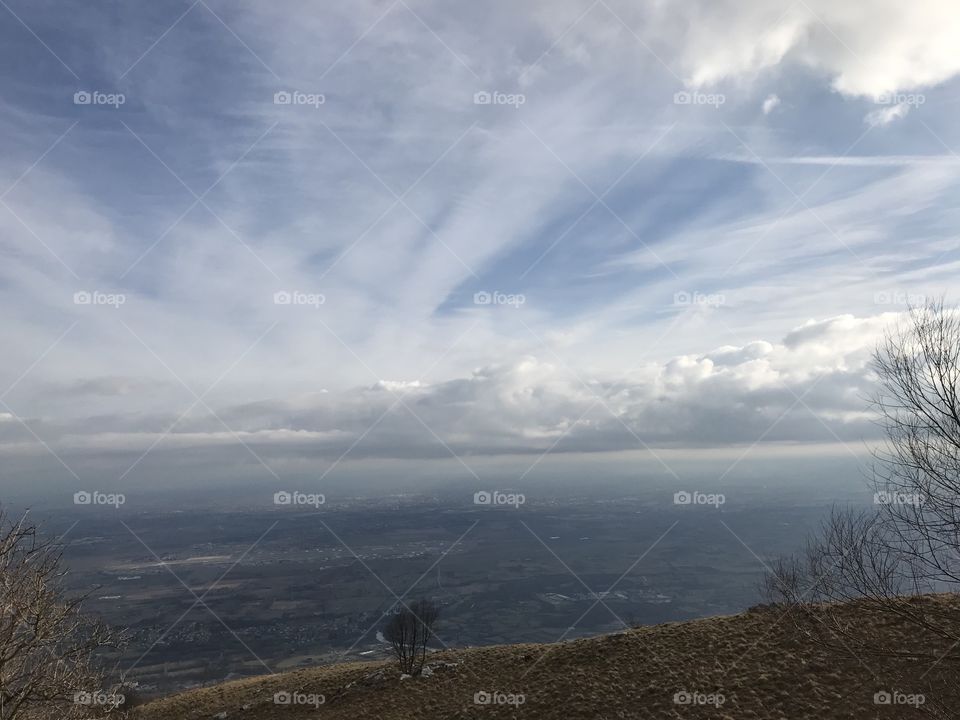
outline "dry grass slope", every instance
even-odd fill
[[[429,657],[432,676],[402,679],[391,664],[351,663],[245,680],[156,700],[137,711],[136,720],[185,720],[220,717],[248,720],[315,718],[354,720],[361,718],[401,719],[512,718],[611,720],[633,718],[711,718],[715,720],[771,720],[926,717],[925,707],[877,705],[873,695],[881,691],[926,694],[928,709],[936,702],[957,708],[960,694],[955,668],[943,665],[921,678],[926,666],[872,657],[841,659],[811,645],[777,607],[737,615],[640,628],[621,633],[553,645],[513,645],[438,652]],[[902,646],[935,650],[942,644],[896,623],[873,623],[862,631],[882,634]],[[322,705],[276,705],[274,693],[295,692],[325,697]],[[723,704],[677,704],[674,695],[683,692],[721,695]],[[524,704],[476,703],[477,692],[523,695]],[[854,625],[861,622],[856,606],[843,608]],[[959,603],[956,599],[940,597],[929,601]]]

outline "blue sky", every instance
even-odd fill
[[[0,451],[8,464],[0,483],[94,477],[121,485],[161,476],[174,458],[199,476],[281,478],[330,476],[368,458],[444,459],[458,472],[475,472],[470,458],[509,457],[518,477],[542,457],[575,453],[589,463],[629,450],[657,464],[710,451],[756,455],[796,446],[859,453],[874,434],[865,405],[870,350],[910,302],[953,293],[956,278],[960,133],[954,120],[960,101],[960,13],[951,3],[683,2],[438,3],[434,2],[265,3],[208,1],[152,4],[100,3],[80,9],[59,2],[6,0],[0,6],[0,138],[4,161],[0,167],[0,342]]]

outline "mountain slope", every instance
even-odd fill
[[[136,711],[137,720],[184,720],[219,717],[264,720],[287,718],[383,718],[555,718],[559,719],[682,718],[746,719],[851,718],[922,717],[937,704],[956,707],[960,695],[955,668],[944,662],[923,677],[928,664],[872,657],[840,658],[812,645],[776,607],[736,615],[639,628],[615,634],[551,645],[526,644],[442,651],[429,655],[429,676],[402,679],[391,663],[350,663],[243,680],[157,700]],[[864,626],[859,608],[845,605],[842,616],[861,632],[870,633],[902,648],[913,647],[937,654],[946,651],[950,644],[894,622],[875,620]],[[897,693],[889,705],[877,704],[874,693]],[[940,596],[924,602],[949,603],[960,609],[960,601]],[[294,694],[290,704],[276,704],[276,693]]]

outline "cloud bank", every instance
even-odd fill
[[[175,453],[192,448],[234,447],[242,443],[268,455],[288,448],[305,455],[333,459],[349,450],[351,457],[395,458],[618,451],[651,448],[713,447],[757,442],[850,443],[854,452],[877,435],[864,402],[870,387],[869,358],[884,328],[899,317],[892,313],[869,318],[842,316],[805,323],[775,343],[759,340],[740,346],[724,346],[703,354],[677,356],[666,362],[642,364],[619,376],[584,377],[557,360],[531,357],[475,370],[470,376],[434,383],[388,380],[349,390],[202,410],[184,417],[123,415],[80,418],[72,423],[33,420],[31,426],[42,433],[58,453]],[[26,429],[7,422],[0,443],[2,453],[42,452]],[[113,378],[94,384],[106,396],[123,392],[132,381]]]

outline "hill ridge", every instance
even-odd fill
[[[203,718],[278,720],[289,718],[481,718],[522,717],[551,719],[692,718],[779,720],[806,718],[893,718],[918,708],[882,704],[884,692],[895,698],[936,693],[938,702],[956,702],[956,694],[937,673],[921,679],[919,671],[893,659],[837,657],[807,640],[779,607],[762,607],[741,613],[640,627],[609,634],[551,644],[529,643],[441,650],[430,653],[424,677],[403,677],[390,661],[353,662],[293,670],[287,673],[248,678],[155,700],[136,711],[137,720],[199,720]],[[897,622],[876,623],[863,632],[878,632],[900,645],[934,642]],[[842,608],[852,624],[860,623],[861,611],[852,604]],[[957,602],[956,598],[929,598],[929,602]]]

